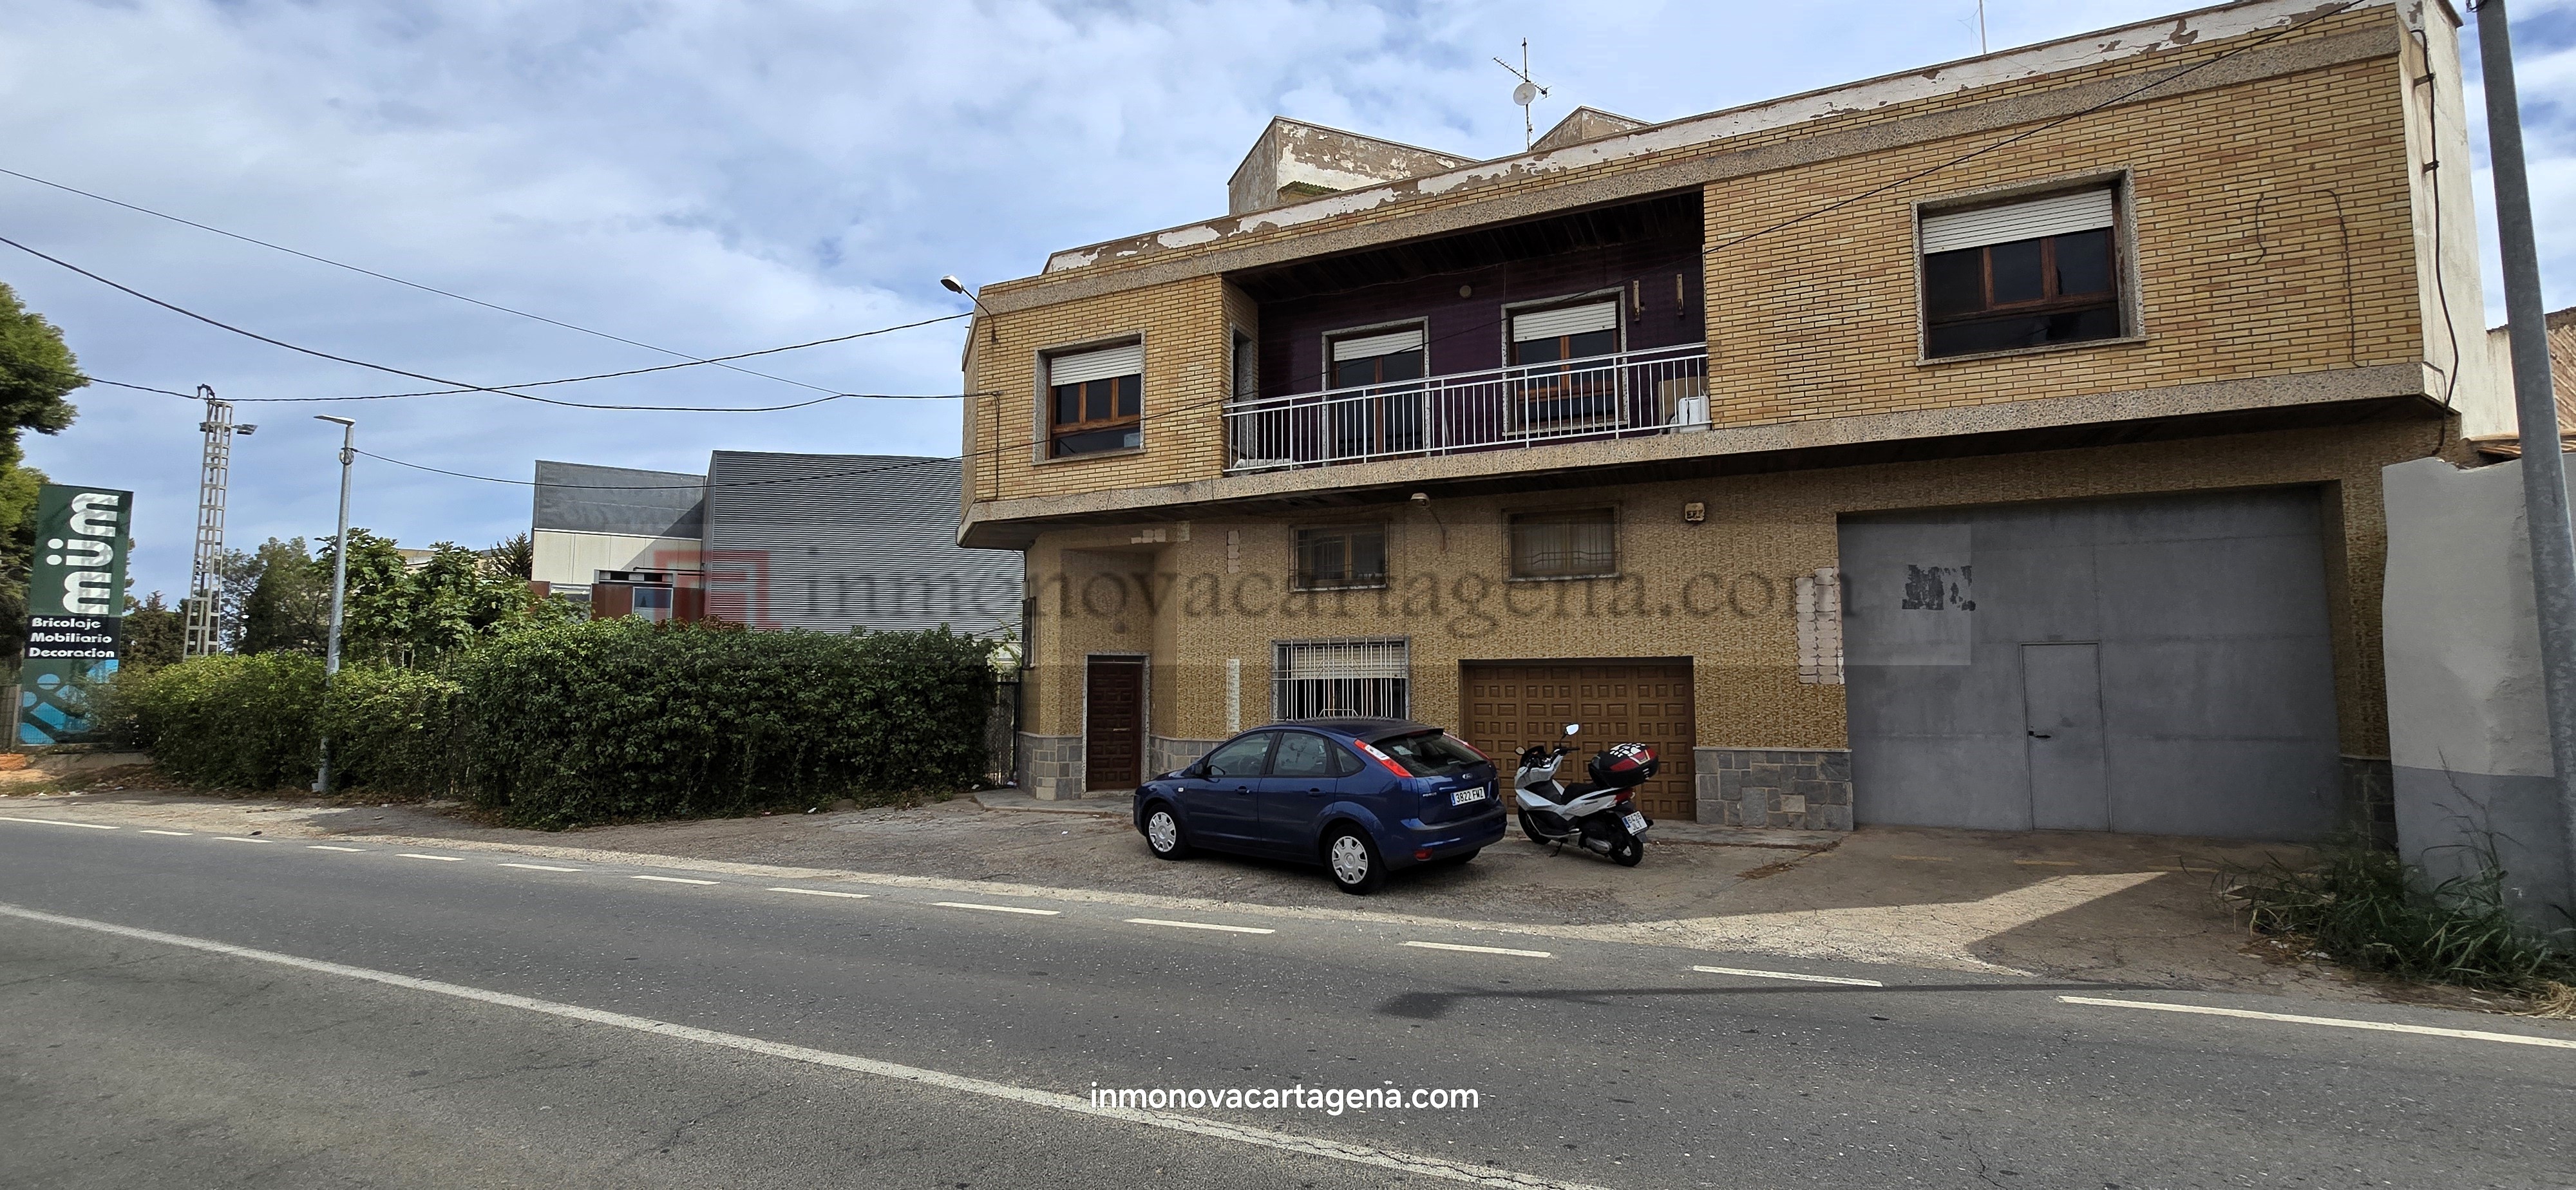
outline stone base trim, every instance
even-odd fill
[[[1199,739],[1171,738],[1148,735],[1148,777],[1179,769],[1193,762],[1223,742],[1223,739]]]
[[[1770,829],[1849,831],[1853,828],[1851,763],[1849,749],[1780,749],[1729,747],[1695,747],[1694,752],[1697,821],[1701,824]]]
[[[2392,762],[2388,757],[2339,756],[2342,786],[2351,827],[2381,847],[2394,850],[2399,845]]]
[[[1017,771],[1022,790],[1041,800],[1063,800],[1083,797],[1085,780],[1084,742],[1082,736],[1055,736],[1018,732],[1016,736]]]

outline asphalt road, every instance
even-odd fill
[[[2155,1187],[2576,1185],[2576,1027],[2484,1015],[2075,985],[1318,919],[1243,908],[1145,912],[1116,904],[577,864],[491,853],[0,823],[0,1186],[1281,1186],[1406,1185]],[[1094,1109],[1091,1087],[1474,1089],[1475,1107]],[[2133,1004],[2186,1005],[2503,1036],[2460,1036],[2154,1010]]]

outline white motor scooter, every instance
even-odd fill
[[[1520,825],[1532,843],[1562,847],[1568,840],[1629,867],[1642,861],[1642,841],[1652,822],[1634,803],[1633,790],[1660,770],[1652,749],[1637,743],[1620,744],[1595,755],[1588,768],[1592,781],[1560,786],[1555,777],[1563,759],[1578,750],[1569,741],[1552,747],[1533,745],[1522,751],[1513,784]],[[1563,733],[1570,741],[1580,730],[1579,724],[1567,724]]]

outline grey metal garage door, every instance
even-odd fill
[[[1841,523],[1846,671],[1857,822],[1995,829],[2084,829],[2262,839],[2315,839],[2337,824],[2341,798],[2319,499],[2313,488],[1846,517]]]

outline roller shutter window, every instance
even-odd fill
[[[1934,358],[2120,337],[2123,332],[2114,231],[2117,203],[2112,188],[2096,188],[1988,207],[1928,214],[1921,219],[1926,328],[1925,355]]]
[[[1053,457],[1141,447],[1141,397],[1142,347],[1140,343],[1050,357],[1047,364],[1050,399],[1049,453]]]
[[[1329,400],[1328,419],[1335,459],[1367,458],[1419,450],[1423,445],[1422,379],[1425,373],[1425,334],[1420,325],[1399,330],[1348,335],[1330,340],[1332,386],[1338,393]]]
[[[1512,340],[1512,364],[1544,363],[1616,354],[1619,348],[1618,302],[1608,301],[1514,314],[1511,318]]]

